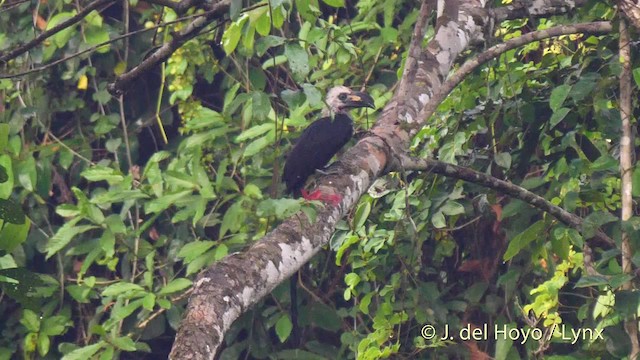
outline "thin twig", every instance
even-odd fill
[[[579,231],[582,231],[583,220],[578,216],[567,211],[558,206],[553,204],[542,197],[530,191],[509,182],[476,171],[468,168],[439,161],[432,159],[419,159],[400,156],[403,169],[408,170],[427,171],[467,181],[487,187],[521,200],[533,206],[550,214],[566,225]],[[608,244],[616,244],[613,240],[601,231],[596,231],[594,238]]]
[[[5,63],[14,58],[28,51],[55,34],[73,25],[85,18],[89,13],[101,6],[106,5],[111,6],[116,0],[97,0],[90,4],[77,14],[46,31],[45,31],[29,42],[14,49],[0,56],[0,63],[4,62]]]

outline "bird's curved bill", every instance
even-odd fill
[[[355,108],[358,107],[364,107],[375,108],[374,101],[372,97],[366,93],[356,91],[348,95],[346,103],[347,106]]]

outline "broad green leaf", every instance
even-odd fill
[[[503,260],[506,261],[510,260],[529,244],[537,239],[541,239],[541,235],[545,228],[545,222],[542,220],[536,222],[530,226],[525,230],[519,234],[514,237],[509,243],[508,247],[503,257]]]
[[[293,326],[292,322],[288,315],[289,314],[283,314],[275,324],[275,330],[279,340],[283,343],[288,339],[291,333]]]
[[[100,340],[95,344],[86,346],[76,349],[62,357],[62,360],[81,360],[92,359],[94,355],[103,347],[108,344],[102,340]]]
[[[256,54],[259,56],[265,55],[266,51],[273,47],[279,46],[285,43],[286,39],[287,38],[271,35],[270,35],[257,39],[255,45]]]
[[[37,349],[40,356],[46,356],[49,351],[51,342],[50,341],[49,336],[43,333],[38,334],[37,345]]]
[[[185,244],[180,250],[177,255],[179,258],[183,258],[185,263],[188,263],[192,261],[197,257],[201,255],[207,251],[212,247],[216,245],[216,242],[212,241],[196,241],[189,243]]]
[[[136,348],[135,343],[130,337],[126,336],[121,336],[123,337],[112,338],[110,341],[111,345],[112,344],[117,348],[121,350],[128,351],[136,351]]]
[[[502,152],[495,155],[494,160],[495,161],[497,165],[507,170],[511,168],[511,165],[512,159],[510,154],[506,152]]]
[[[371,201],[364,201],[359,204],[356,210],[353,221],[353,225],[354,231],[362,227],[367,219],[371,211]]]
[[[344,0],[322,0],[324,3],[332,7],[336,8],[345,6]]]
[[[87,169],[81,173],[84,178],[92,182],[105,181],[110,185],[116,185],[121,183],[124,179],[123,174],[119,171],[115,169],[98,165]]]
[[[550,127],[554,127],[563,120],[566,116],[571,110],[568,108],[561,108],[559,109],[553,113],[550,119]]]
[[[464,213],[464,206],[458,202],[449,200],[441,207],[440,211],[445,215],[452,216],[462,214]]]
[[[274,140],[274,132],[272,131],[266,135],[259,138],[255,140],[248,144],[244,151],[243,156],[246,157],[250,157],[258,153],[268,146],[272,144]]]
[[[151,201],[144,203],[145,213],[157,213],[165,210],[175,203],[177,201],[183,198],[192,194],[192,190],[187,190],[175,193],[166,195]]]
[[[564,103],[571,89],[571,85],[563,84],[553,89],[550,97],[549,104],[550,108],[555,112],[560,109],[560,108]]]
[[[13,172],[12,161],[9,155],[0,155],[0,165],[5,171],[7,180],[3,182],[0,182],[0,198],[7,199],[11,195],[13,191],[14,181],[14,176]]]
[[[177,292],[187,288],[191,286],[192,285],[192,281],[185,278],[179,278],[171,281],[158,292],[158,295],[165,295]]]
[[[8,144],[9,138],[10,125],[5,123],[0,123],[0,153],[5,151],[5,148],[6,150]],[[0,182],[4,182],[1,179],[0,180]]]
[[[8,252],[12,251],[26,240],[29,233],[31,223],[28,218],[21,224],[5,223],[0,232],[0,250],[4,250]]]
[[[222,43],[224,51],[229,55],[233,53],[237,46],[242,35],[244,24],[248,20],[248,16],[244,15],[241,18],[231,23],[224,33],[222,37]]]
[[[144,288],[139,285],[122,281],[121,281],[114,284],[110,285],[103,289],[102,296],[117,296],[129,292],[133,292],[144,291]]]
[[[258,136],[262,135],[268,131],[274,129],[274,125],[271,123],[265,123],[258,125],[254,126],[244,131],[236,137],[235,142],[238,143],[245,141],[249,139],[252,139]]]
[[[313,85],[306,83],[302,85],[304,93],[309,103],[312,108],[321,108],[323,105],[322,96],[319,90]]]
[[[65,46],[76,32],[77,23],[60,31],[51,37],[58,48],[61,48]],[[70,12],[62,12],[55,15],[48,21],[46,29],[48,30],[76,15],[75,11]]]
[[[109,33],[106,28],[93,26],[88,26],[85,30],[86,43],[93,46],[104,43],[109,41]],[[109,52],[110,48],[109,43],[99,47],[97,50],[98,53],[104,53]]]
[[[285,45],[285,49],[284,54],[288,62],[294,78],[298,81],[302,81],[307,74],[308,74],[310,70],[309,63],[309,57],[307,51],[300,46],[297,42],[290,42]]]
[[[60,228],[58,230],[54,236],[50,238],[46,245],[45,249],[47,252],[46,258],[48,259],[63,248],[70,243],[73,238],[77,235],[96,228],[98,227],[91,225],[74,226],[80,219],[75,217],[74,219],[66,223]]]
[[[240,229],[242,225],[246,210],[243,207],[243,201],[239,201],[231,205],[224,215],[222,223],[220,229],[220,238],[224,237],[227,231],[234,233]]]
[[[609,282],[607,278],[603,276],[599,276],[595,275],[593,276],[585,275],[580,278],[577,282],[574,287],[577,288],[590,287],[603,285],[607,285]]]

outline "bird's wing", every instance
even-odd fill
[[[342,114],[338,114],[332,119],[329,117],[322,118],[314,122],[305,129],[298,139],[295,145],[288,155],[284,169],[283,180],[286,182],[288,191],[295,191],[302,187],[307,178],[314,173],[315,170],[324,167],[335,154],[348,142],[351,137],[353,132],[352,121],[347,115]]]

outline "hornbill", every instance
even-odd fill
[[[336,199],[326,198],[318,190],[310,194],[304,190],[306,179],[317,170],[322,169],[339,150],[349,141],[353,134],[353,121],[347,111],[352,108],[366,107],[374,108],[374,102],[371,96],[365,93],[352,90],[344,86],[336,86],[329,90],[325,100],[327,107],[323,110],[321,118],[315,121],[305,129],[288,155],[285,164],[283,172],[283,180],[286,185],[287,191],[297,197],[302,196],[308,200],[329,200],[336,203]]]

